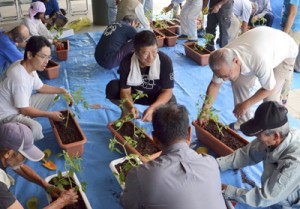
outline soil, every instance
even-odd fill
[[[177,36],[165,29],[160,29],[162,30],[158,30],[165,35],[166,37],[170,37]]]
[[[46,68],[56,67],[58,64],[54,63],[56,62],[49,61],[47,64]]]
[[[157,39],[158,38],[161,38],[164,37],[155,31],[152,31],[155,33]]]
[[[136,137],[133,133],[133,125],[130,123],[124,123],[120,130],[118,130],[118,133],[122,136],[129,136],[133,138],[133,139],[137,141],[137,147],[135,148],[140,154],[144,156],[147,155],[151,155],[155,153],[160,151],[150,140],[146,138],[146,135],[144,138],[140,136]],[[116,127],[112,127],[116,130],[117,130]],[[134,128],[138,129],[137,127]]]
[[[87,208],[84,202],[83,198],[80,193],[79,191],[77,192],[78,196],[78,202],[71,205],[66,206],[62,209],[87,209]],[[74,185],[76,185],[74,180],[73,179],[71,185],[66,185],[65,184],[64,189],[67,190],[71,188],[76,186]],[[54,185],[54,183],[51,179],[49,183],[53,185]],[[56,200],[56,199],[53,198],[52,202]],[[64,179],[68,180],[67,178]]]
[[[66,111],[61,111],[65,119],[62,121],[54,121],[54,124],[57,130],[63,144],[69,144],[75,142],[80,141],[84,138],[81,134],[76,125],[73,119],[73,116],[69,114],[69,120],[68,118],[67,128],[66,125],[66,121],[68,117],[67,114],[69,113]]]
[[[206,50],[202,50],[200,49],[196,46],[195,47],[195,42],[194,44],[189,46],[191,49],[199,53],[200,54],[204,55],[205,54],[210,54],[210,52]]]
[[[57,51],[64,50],[68,48],[67,46],[67,42],[65,41],[59,41],[61,42],[57,45],[56,49]]]
[[[128,170],[127,170],[123,167],[127,164],[128,160],[125,160],[125,161],[116,165],[115,166],[116,170],[117,168],[118,173],[121,173],[121,169],[124,175],[124,177],[126,177],[128,172],[130,171]]]
[[[223,135],[220,133],[217,127],[214,122],[210,120],[206,126],[203,128],[206,130],[218,139],[229,147],[234,150],[236,150],[243,147],[247,144],[242,141],[241,141],[234,136],[224,128],[222,130]]]

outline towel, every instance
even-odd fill
[[[138,86],[142,84],[143,82],[142,74],[141,74],[138,57],[137,57],[135,53],[134,53],[131,58],[130,72],[129,73],[127,80],[127,85],[132,86]],[[150,67],[149,73],[148,76],[148,80],[156,80],[160,78],[160,60],[158,55],[157,55],[153,63]]]
[[[45,4],[39,1],[35,2],[32,3],[30,8],[29,9],[29,15],[32,21],[33,19],[34,21],[34,17],[37,13],[41,12],[39,13],[45,13],[46,9],[45,5],[43,5]]]

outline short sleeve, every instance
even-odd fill
[[[16,198],[14,196],[9,190],[6,185],[2,182],[0,182],[0,209],[6,209],[10,207],[16,200]]]

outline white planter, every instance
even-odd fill
[[[76,173],[74,173],[73,177],[76,183],[79,187],[79,191],[87,208],[88,209],[92,209],[92,208],[86,195],[85,192],[82,191],[80,182],[77,177]],[[45,178],[45,181],[49,183],[49,181],[53,178],[57,176],[57,174],[52,174],[54,175],[51,175]],[[46,192],[48,203],[49,201],[49,205],[52,201],[52,197],[47,193]],[[66,176],[66,172],[62,172],[62,175],[65,176]]]
[[[125,186],[125,182],[123,183],[120,182],[118,175],[115,175],[116,172],[118,174],[119,173],[115,166],[123,162],[129,158],[127,157],[121,157],[123,158],[116,159],[110,162],[109,166],[110,168],[117,180],[122,189],[124,190]],[[137,160],[139,164],[143,164],[142,163],[137,157],[136,160]]]

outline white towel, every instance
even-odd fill
[[[130,71],[127,80],[127,85],[132,86],[138,86],[142,84],[143,82],[142,75],[140,69],[139,62],[138,58],[135,53],[132,56],[131,60]],[[159,55],[157,55],[153,63],[150,67],[148,78],[148,80],[156,80],[160,78],[160,62]]]

